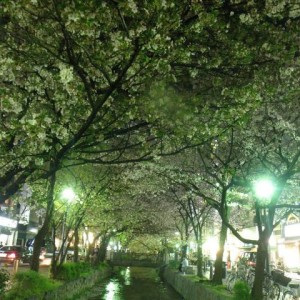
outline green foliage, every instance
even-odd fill
[[[19,300],[28,298],[33,296],[37,297],[34,299],[42,299],[45,292],[53,290],[59,286],[59,283],[42,275],[37,272],[29,270],[29,271],[16,273],[14,276],[13,281],[12,287],[7,293],[4,298],[6,300]]]
[[[179,264],[179,262],[174,260],[170,260],[169,263],[169,267],[173,269],[177,269],[178,270],[180,262]]]
[[[100,270],[104,270],[110,267],[108,263],[106,262],[101,262],[101,263],[97,265],[97,268]]]
[[[251,298],[250,292],[251,292],[250,288],[249,287],[246,283],[242,281],[238,281],[234,286],[233,290],[234,292],[234,299],[237,300],[250,300]]]
[[[216,285],[210,280],[204,280],[200,279],[200,283],[204,285],[205,287],[206,288],[212,291],[214,294],[219,295],[220,299],[232,299],[232,298],[231,294],[230,296],[224,285]],[[245,299],[243,298],[242,298],[238,300]]]
[[[4,269],[0,269],[0,296],[4,291],[10,278],[9,272],[8,271]]]
[[[91,271],[91,268],[89,264],[85,262],[81,262],[77,263],[73,262],[68,262],[58,267],[56,277],[56,279],[67,281],[73,280],[83,276]]]
[[[213,288],[218,291],[225,291],[226,289],[227,288],[223,285],[213,285]]]

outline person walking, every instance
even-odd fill
[[[184,257],[182,263],[182,271],[184,275],[186,274],[188,265],[189,265],[188,260],[186,257]]]
[[[92,258],[94,263],[98,262],[97,261],[97,259],[99,251],[99,245],[98,245],[94,248],[93,253],[93,258]]]
[[[182,269],[182,264],[183,262],[181,260],[178,268],[179,272],[183,273],[182,272],[183,270]]]

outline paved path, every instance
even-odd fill
[[[29,264],[25,263],[20,263],[15,269],[13,265],[5,264],[0,264],[0,268],[3,269],[7,270],[10,274],[10,275],[14,275],[17,272],[22,272],[30,270],[30,268]],[[40,264],[39,273],[44,275],[46,276],[49,276],[50,272],[50,260],[45,260]]]

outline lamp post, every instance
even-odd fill
[[[272,199],[272,197],[275,191],[275,187],[273,183],[270,179],[266,178],[262,179],[258,179],[254,184],[254,191],[257,202],[257,215],[258,213],[261,220],[261,223],[264,227],[265,234],[268,236],[270,235],[270,230],[271,224],[269,224],[268,214],[267,207],[270,203]],[[266,263],[266,269],[268,273],[269,271],[269,253],[268,248],[267,246]]]
[[[65,211],[64,216],[62,227],[62,245],[61,260],[63,260],[66,256],[65,257],[66,247],[66,224],[69,207],[69,204],[74,200],[75,196],[75,195],[74,191],[70,188],[67,188],[63,190],[62,194],[62,198],[66,200],[67,202],[67,207]]]
[[[259,179],[261,180],[257,180],[254,184],[254,189],[256,197],[261,201],[264,201],[266,205],[270,203],[269,202],[275,190],[275,187],[271,180],[267,179]],[[260,204],[265,204],[263,203],[262,203]]]
[[[263,178],[265,179],[260,179],[255,182],[254,184],[254,188],[255,196],[257,200],[258,207],[261,211],[262,222],[265,227],[269,225],[267,221],[267,212],[266,207],[269,205],[275,190],[275,187],[272,181],[269,179]]]
[[[75,198],[75,194],[74,192],[71,188],[67,188],[63,190],[62,195],[63,199],[65,199],[70,202],[71,201]]]

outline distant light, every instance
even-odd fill
[[[37,234],[38,233],[38,229],[36,228],[32,228],[28,230],[30,231],[29,232]]]
[[[75,194],[74,191],[70,188],[67,188],[63,190],[62,195],[63,198],[69,200],[67,201],[71,201],[75,198]]]
[[[269,240],[269,246],[274,247],[276,247],[277,243],[276,245],[276,240],[274,235],[272,234]]]
[[[204,241],[203,248],[210,253],[210,256],[215,255],[216,252],[218,251],[219,247],[218,239],[215,237],[209,237],[205,243]]]
[[[87,239],[88,237],[88,241],[91,245],[92,244],[94,240],[94,236],[93,232],[88,232],[88,236]]]
[[[190,249],[194,251],[196,250],[196,244],[194,242],[190,242]]]
[[[254,184],[254,189],[256,197],[260,198],[261,199],[270,199],[272,196],[275,190],[275,188],[271,180],[267,179],[263,179],[256,181]]]

